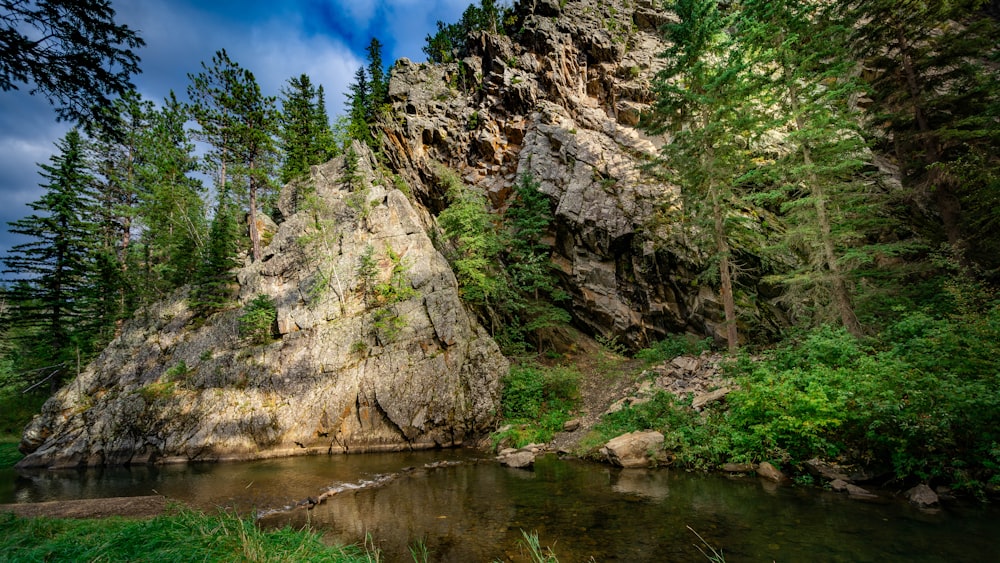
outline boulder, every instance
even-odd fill
[[[839,480],[847,482],[852,481],[846,471],[828,462],[823,461],[817,458],[813,458],[804,462],[805,469],[813,476],[829,481]]]
[[[787,479],[785,475],[771,463],[765,461],[759,464],[756,469],[756,473],[761,477],[769,481],[777,482],[781,482]]]
[[[535,458],[535,452],[519,450],[498,457],[498,461],[503,465],[514,468],[529,468],[534,464]]]
[[[626,468],[648,467],[659,457],[658,453],[662,448],[664,436],[656,431],[649,430],[645,431],[637,431],[621,435],[609,441],[601,451],[608,461],[614,465]]]
[[[857,500],[873,500],[878,499],[878,496],[868,490],[853,484],[847,483],[844,488],[850,497]]]
[[[722,387],[722,388],[694,397],[692,401],[692,408],[697,411],[701,410],[708,404],[718,401],[722,399],[732,391],[729,387]]]
[[[750,463],[725,463],[720,468],[723,472],[732,473],[749,473],[755,471],[755,466]]]
[[[910,503],[923,508],[933,507],[938,505],[940,501],[938,494],[926,484],[920,484],[904,492],[904,495]]]

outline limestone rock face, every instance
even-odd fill
[[[445,202],[441,188],[430,182],[434,160],[456,169],[467,183],[483,190],[498,210],[505,209],[519,175],[530,173],[550,200],[556,216],[549,242],[563,288],[571,295],[574,323],[593,334],[619,337],[619,341],[636,347],[680,331],[724,337],[722,302],[712,289],[694,281],[708,258],[691,246],[681,226],[682,208],[662,204],[678,195],[677,188],[653,176],[644,167],[666,140],[650,137],[635,126],[654,100],[651,82],[664,63],[657,56],[667,48],[657,30],[674,16],[652,0],[576,0],[569,2],[537,1],[516,3],[521,30],[511,37],[484,33],[469,43],[472,54],[459,63],[436,65],[399,60],[391,72],[390,98],[401,119],[384,130],[386,155],[430,210],[440,210]],[[743,318],[754,317],[754,312],[742,311]]]
[[[311,181],[284,189],[279,205],[283,219],[260,260],[238,271],[240,305],[262,294],[272,298],[277,314],[271,342],[258,345],[239,334],[240,306],[199,320],[186,304],[186,290],[140,313],[92,364],[45,405],[23,434],[21,467],[47,467],[256,458],[311,453],[380,451],[455,445],[492,429],[499,399],[500,380],[509,366],[499,349],[460,302],[455,276],[422,227],[424,220],[405,195],[373,169],[371,152],[358,144],[358,172],[354,181],[346,177],[343,157],[313,169]],[[372,266],[367,276],[359,275],[363,255]]]

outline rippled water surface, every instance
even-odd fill
[[[0,502],[32,502],[45,500],[159,494],[207,509],[223,506],[264,515],[262,526],[310,525],[332,541],[355,543],[370,535],[383,554],[383,561],[411,561],[409,548],[421,540],[435,561],[527,560],[518,548],[523,530],[537,532],[543,545],[551,546],[561,561],[706,561],[693,545],[699,542],[688,525],[725,553],[726,561],[993,561],[1000,552],[1000,509],[972,504],[924,512],[897,500],[869,503],[853,501],[839,494],[798,487],[775,486],[753,478],[731,478],[669,470],[624,470],[548,456],[539,459],[533,471],[504,468],[469,450],[297,458],[240,463],[64,472],[1,473]],[[274,511],[326,492],[336,492],[313,510]]]

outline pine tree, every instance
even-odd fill
[[[548,197],[540,191],[540,184],[529,174],[523,174],[515,186],[515,198],[506,212],[505,222],[509,227],[505,264],[517,296],[507,301],[508,314],[521,316],[523,330],[534,337],[540,351],[543,344],[543,333],[547,329],[567,324],[571,319],[570,314],[555,304],[568,299],[568,295],[559,288],[551,258],[551,249],[543,240],[547,233],[553,217]]]
[[[288,80],[287,88],[282,89],[282,111],[280,116],[281,128],[281,148],[284,155],[284,160],[280,174],[281,182],[286,183],[293,179],[307,175],[310,166],[325,162],[333,157],[335,148],[325,107],[325,101],[321,87],[315,88],[307,75],[303,75]]]
[[[314,143],[316,154],[317,163],[323,163],[337,156],[340,152],[331,121],[327,111],[324,87],[320,84],[317,88],[317,99],[314,117],[315,124],[314,128],[318,131],[317,137]]]
[[[92,311],[89,290],[94,271],[92,261],[96,226],[87,219],[93,203],[90,196],[93,180],[87,168],[84,138],[74,128],[56,145],[59,152],[50,159],[50,164],[40,164],[41,175],[47,182],[41,186],[46,190],[39,200],[29,205],[36,213],[10,223],[10,232],[30,237],[31,241],[14,246],[3,260],[6,267],[5,273],[15,273],[22,281],[10,288],[8,296],[13,314],[21,325],[35,328],[45,343],[40,354],[49,363],[66,362],[74,358],[76,346],[87,346],[91,336],[85,332],[90,323],[85,322]]]
[[[377,38],[373,37],[369,45],[366,50],[368,63],[367,69],[369,85],[368,116],[369,122],[374,122],[380,107],[388,101],[388,78],[385,74],[381,51],[383,46]]]
[[[984,4],[979,0],[956,0],[933,2],[921,0],[859,0],[842,4],[846,25],[856,30],[853,43],[857,56],[864,58],[873,91],[872,128],[885,132],[880,148],[895,157],[901,169],[916,224],[925,224],[921,231],[931,239],[945,241],[967,266],[975,259],[996,268],[1000,261],[988,251],[972,254],[978,241],[995,239],[992,234],[974,227],[993,223],[993,210],[983,201],[997,201],[996,184],[989,181],[1000,151],[1000,127],[996,126],[1000,101],[1000,72],[986,60],[998,57],[998,22],[977,10]],[[919,211],[928,207],[934,212],[929,216]],[[995,244],[987,243],[985,249],[997,249]]]
[[[349,120],[347,133],[350,138],[371,145],[374,141],[370,130],[369,111],[369,104],[371,96],[370,87],[367,74],[364,67],[359,67],[356,72],[354,81],[349,86],[349,91],[347,95]]]
[[[148,116],[149,128],[143,138],[143,160],[139,168],[140,182],[138,220],[142,228],[141,242],[142,252],[137,258],[142,267],[143,301],[156,299],[191,280],[199,264],[199,257],[208,235],[203,185],[193,175],[199,168],[193,145],[185,128],[188,113],[172,92],[161,108]]]
[[[56,105],[59,118],[74,121],[84,128],[93,126],[106,132],[116,124],[104,110],[114,97],[124,95],[133,88],[130,76],[139,72],[139,57],[132,51],[146,44],[135,31],[114,21],[115,13],[109,0],[0,0],[0,91],[18,90],[18,84],[31,84],[31,94],[40,92]]]
[[[90,166],[94,173],[98,233],[97,262],[99,275],[94,289],[99,296],[98,301],[102,304],[99,325],[105,330],[120,328],[122,322],[134,309],[137,296],[128,279],[129,259],[138,211],[139,195],[142,190],[139,168],[144,158],[143,146],[149,127],[148,116],[153,110],[152,103],[141,99],[137,93],[131,91],[108,107],[109,119],[115,123],[114,134],[98,134],[92,145]]]
[[[831,303],[844,327],[858,337],[862,331],[854,311],[850,280],[852,268],[871,259],[864,250],[865,238],[881,211],[860,178],[867,150],[860,128],[861,118],[853,103],[863,92],[855,77],[856,62],[850,57],[846,42],[847,31],[830,18],[829,8],[808,0],[792,0],[778,4],[761,0],[744,0],[741,5],[740,39],[746,44],[760,47],[774,66],[765,84],[776,111],[789,132],[785,141],[788,150],[777,158],[769,170],[772,189],[757,195],[758,199],[779,204],[787,224],[777,248],[802,256],[800,266],[775,277],[793,289],[791,301]],[[817,321],[827,320],[820,314]]]
[[[267,201],[274,186],[272,179],[276,156],[275,136],[277,129],[277,115],[274,98],[263,95],[253,74],[231,60],[225,50],[221,50],[212,58],[212,67],[202,62],[203,72],[190,76],[189,97],[194,101],[190,111],[200,127],[199,136],[214,147],[212,157],[219,170],[219,189],[225,188],[231,178],[240,195],[246,196],[247,223],[251,246],[251,255],[256,262],[262,255],[260,235],[256,217],[261,203]]]
[[[731,241],[742,220],[734,210],[745,207],[737,188],[742,176],[751,168],[751,155],[747,147],[754,141],[747,136],[762,129],[759,102],[753,101],[761,85],[753,78],[747,54],[727,32],[735,25],[733,14],[721,14],[716,0],[678,0],[673,7],[680,21],[667,24],[664,29],[671,46],[665,53],[666,67],[657,74],[654,87],[658,97],[652,113],[646,117],[646,127],[653,133],[670,132],[672,137],[662,149],[659,165],[674,172],[673,177],[680,187],[683,207],[703,224],[704,231],[711,234],[711,243],[718,270],[725,318],[726,336],[729,352],[734,353],[739,346],[733,282],[734,270]]]
[[[191,306],[201,314],[206,315],[230,307],[235,296],[233,285],[236,281],[233,270],[239,265],[236,257],[239,233],[236,206],[232,203],[228,190],[223,190],[219,195],[217,206],[212,220],[207,244],[203,247],[195,277],[190,300]]]

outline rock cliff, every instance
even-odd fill
[[[435,250],[412,203],[377,171],[370,151],[357,144],[357,171],[348,174],[344,157],[314,169],[309,183],[286,187],[279,206],[285,219],[273,234],[262,260],[242,268],[238,275],[240,304],[266,294],[274,303],[277,317],[270,342],[258,343],[241,336],[238,321],[244,309],[236,308],[200,320],[187,306],[184,291],[140,314],[81,375],[51,399],[23,434],[21,468],[258,458],[309,453],[377,451],[456,445],[492,429],[499,397],[499,380],[507,372],[507,360],[459,300],[456,281],[445,259]],[[387,300],[384,294],[395,290],[399,299]],[[363,262],[372,266],[360,276]]]
[[[436,65],[399,60],[393,69],[389,93],[400,122],[386,128],[386,151],[392,163],[415,187],[418,199],[431,209],[440,209],[444,195],[434,189],[431,161],[439,161],[459,171],[467,183],[485,190],[495,208],[502,211],[520,174],[532,174],[552,203],[556,220],[550,243],[563,286],[571,295],[574,323],[589,332],[638,347],[671,333],[688,332],[723,337],[721,302],[714,290],[694,281],[705,259],[677,233],[672,234],[662,225],[680,221],[680,209],[666,210],[654,228],[653,218],[676,191],[644,168],[658,153],[663,140],[647,136],[637,127],[641,113],[653,100],[651,81],[663,62],[657,56],[667,48],[657,30],[672,16],[651,0],[536,0],[516,4],[519,31],[511,36],[484,33],[469,39],[469,56],[457,63]]]

